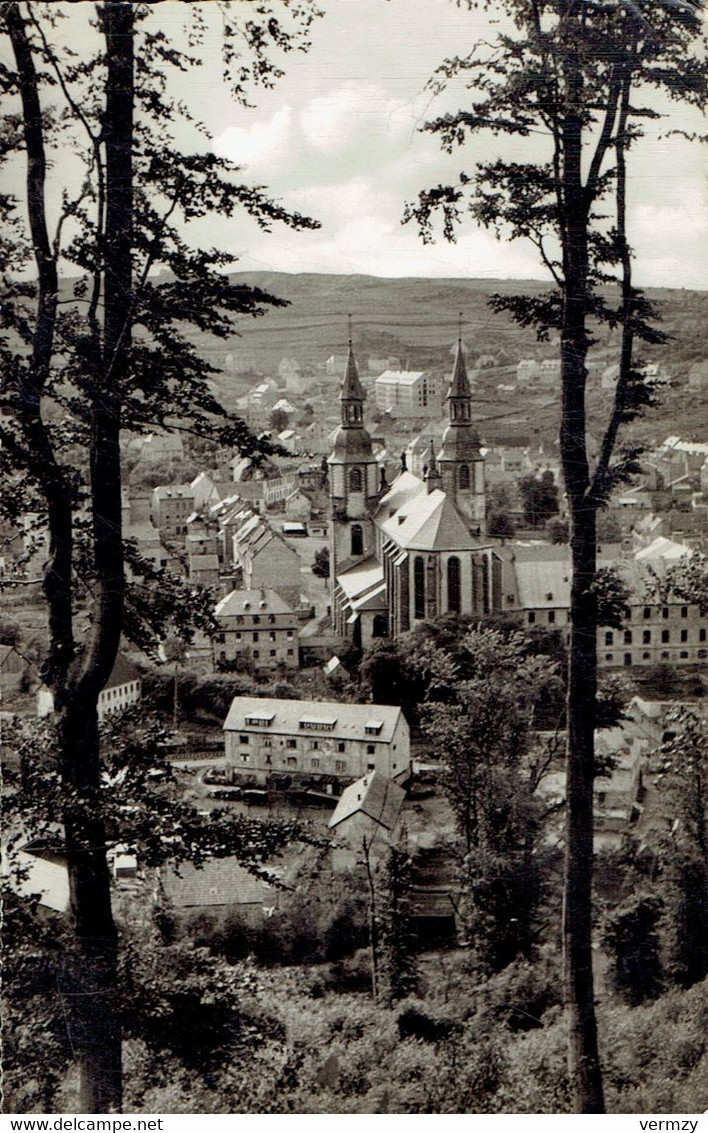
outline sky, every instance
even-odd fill
[[[273,91],[257,92],[255,108],[243,110],[233,105],[219,83],[196,76],[200,90],[191,92],[212,136],[214,149],[242,165],[245,177],[265,185],[290,208],[309,214],[322,222],[320,231],[296,234],[281,228],[268,237],[240,221],[221,235],[228,249],[240,254],[240,267],[295,272],[347,272],[384,276],[543,277],[535,249],[523,242],[499,241],[467,220],[454,245],[441,239],[425,247],[412,226],[400,224],[405,203],[416,199],[418,192],[469,169],[473,157],[516,156],[510,142],[481,138],[450,157],[442,153],[435,136],[419,132],[421,124],[447,107],[425,87],[432,73],[446,56],[467,53],[476,40],[493,34],[487,19],[450,0],[322,0],[325,16],[313,25],[311,52],[284,58],[285,74]],[[706,207],[706,152],[698,143],[648,137],[630,156],[630,235],[636,251],[635,278],[640,285],[708,287],[708,211]],[[673,105],[670,124],[672,128],[701,129],[700,120]],[[460,104],[458,91],[448,107]],[[168,2],[164,10],[181,8]]]
[[[221,22],[217,5],[207,0],[164,0],[152,9],[150,20],[183,46],[185,12],[199,8],[210,30],[204,50],[205,65],[170,79],[173,90],[206,125],[207,145],[240,165],[244,182],[261,185],[287,207],[318,219],[320,230],[297,233],[279,224],[268,235],[242,215],[197,224],[194,237],[238,256],[238,269],[295,272],[358,273],[389,277],[544,278],[535,248],[524,242],[499,241],[467,217],[455,243],[423,244],[413,224],[401,225],[405,204],[416,200],[420,190],[453,180],[480,159],[539,157],[547,140],[534,136],[521,156],[519,142],[478,136],[451,156],[442,153],[436,138],[419,129],[429,118],[463,105],[467,92],[460,88],[436,100],[426,84],[445,57],[467,54],[478,40],[490,40],[500,25],[454,0],[318,0],[325,15],[313,24],[310,52],[289,54],[280,60],[285,73],[273,90],[254,90],[251,109],[237,105],[221,79]],[[642,286],[708,288],[708,221],[705,147],[679,139],[647,138],[630,153],[629,232],[636,254],[635,281]],[[89,4],[60,4],[66,16],[57,31],[88,56],[98,43],[86,20]],[[671,116],[656,129],[705,130],[702,120],[679,106],[666,106]],[[232,6],[255,10],[255,0],[232,0]]]

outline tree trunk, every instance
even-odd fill
[[[589,493],[590,478],[587,454],[585,401],[587,340],[586,323],[588,300],[588,210],[582,180],[582,73],[570,50],[566,67],[567,110],[563,130],[563,185],[566,226],[563,239],[564,295],[561,352],[562,404],[560,447],[570,514],[570,540],[572,568],[567,704],[566,791],[566,834],[563,917],[564,985],[569,1034],[569,1073],[574,1113],[604,1113],[604,1104],[595,1015],[592,963],[592,896],[594,733],[597,672],[596,641],[596,601],[592,590],[596,565],[596,509]]]

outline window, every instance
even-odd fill
[[[260,616],[258,615],[254,615],[253,618],[253,624],[255,625],[260,624]]]
[[[662,610],[662,616],[665,620],[669,618],[669,614],[670,612],[668,607],[663,607]]]
[[[275,649],[271,649],[269,652],[269,656],[272,657],[276,657],[276,651]]]
[[[536,615],[534,611],[529,611],[527,616],[528,624],[535,624],[536,619]]]
[[[551,624],[555,623],[556,618],[556,614],[554,610],[552,610],[548,612],[548,623]]]
[[[704,649],[699,649],[697,653],[698,658],[701,659],[705,659],[708,655],[708,651]]]
[[[376,749],[374,744],[367,744],[367,754],[372,755],[370,754],[374,754]]]
[[[688,607],[686,606],[682,606],[681,609],[681,618],[687,618],[688,616]]]
[[[340,760],[335,760],[335,771],[341,772],[345,772],[347,770],[347,766],[346,761]]]
[[[373,720],[365,723],[365,734],[370,735],[379,735],[382,729],[383,725],[381,722]]]
[[[362,469],[355,467],[350,469],[349,476],[349,489],[353,492],[361,492],[363,489]]]
[[[661,642],[665,644],[665,643],[669,643],[670,639],[670,632],[667,630],[662,630],[661,635]]]
[[[245,717],[245,722],[247,726],[251,726],[266,727],[270,725],[274,718],[274,714],[269,715],[255,716],[249,716]]]
[[[245,752],[240,753],[241,762],[245,763],[249,762],[250,758],[250,757],[249,753]]]
[[[272,746],[272,741],[269,737],[265,737],[262,741],[262,746],[265,748],[271,748]]]
[[[624,633],[624,644],[632,644],[632,631],[627,629]]]
[[[258,659],[260,655],[260,654],[259,650],[255,649],[254,649],[252,654],[254,659]]]
[[[643,608],[643,617],[648,620],[651,616],[651,608],[647,606]]]
[[[243,616],[239,614],[236,618],[236,623],[239,624],[243,624],[244,620]]]
[[[351,543],[350,552],[352,556],[359,556],[363,554],[363,530],[360,524],[353,524],[350,531]]]
[[[416,556],[414,563],[414,618],[421,619],[425,617],[425,565],[422,556]]]
[[[294,749],[297,747],[297,743],[295,739],[289,738],[286,742],[286,747],[289,749]]]
[[[293,637],[293,630],[288,630],[286,636],[288,637],[287,638],[291,640]]]
[[[259,631],[254,631],[253,634],[253,639],[254,643],[259,641]]]
[[[632,666],[632,653],[624,653],[624,666]]]
[[[459,489],[464,490],[469,489],[470,485],[470,470],[468,464],[461,464],[459,468]]]
[[[337,748],[338,752],[344,752],[346,747],[345,742],[343,741],[339,741],[337,745]]]
[[[270,631],[269,634],[269,640],[273,642],[277,641],[276,640],[276,635],[275,631]]]
[[[643,639],[643,644],[651,644],[651,630],[644,630],[642,635]]]
[[[688,631],[683,628],[680,632],[680,639],[681,643],[686,643],[688,640]]]
[[[688,651],[681,651],[680,654],[680,658],[683,659],[688,659],[689,655]]]
[[[311,750],[319,750],[319,741],[315,740],[313,742],[312,740],[310,746]]]
[[[669,651],[662,651],[661,656],[662,660],[668,660],[670,656],[670,655]]]
[[[642,658],[645,660],[649,660],[651,656],[650,652],[645,651],[644,653],[643,651]]]
[[[249,742],[249,736],[246,734],[241,734],[239,738],[239,742],[242,744],[248,744]]]
[[[242,633],[240,632],[236,632],[235,637],[235,638],[237,641],[241,641],[242,637]]]
[[[609,654],[605,654],[605,661],[609,663],[613,663],[613,654],[611,653],[607,653]]]
[[[271,624],[275,624],[276,619],[275,615],[271,614],[268,619],[270,625]]]
[[[291,657],[294,656],[294,650],[292,649],[288,649],[287,652],[287,656]]]
[[[448,560],[447,569],[448,601],[448,610],[453,613],[461,613],[461,584],[460,561],[457,556],[453,556]]]
[[[310,762],[311,769],[315,770],[319,769],[321,764],[319,758],[313,758]]]
[[[605,632],[605,645],[613,645],[613,632]]]
[[[699,628],[699,642],[705,642],[707,638],[706,628]]]
[[[297,757],[287,757],[286,762],[287,766],[292,767],[297,767]]]
[[[221,644],[225,643],[225,634],[223,633],[219,633],[216,637],[216,641]]]
[[[225,662],[226,660],[226,654],[224,650],[220,651],[219,658],[221,662]]]

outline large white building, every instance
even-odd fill
[[[400,707],[238,696],[234,698],[224,725],[226,763],[235,772],[264,783],[273,772],[351,780],[377,770],[388,779],[405,780],[410,772],[410,742],[408,726]]]
[[[376,406],[382,412],[387,412],[396,417],[420,417],[428,419],[432,416],[436,416],[440,409],[442,387],[440,377],[429,371],[410,371],[388,370],[376,378],[374,385]]]

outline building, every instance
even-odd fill
[[[112,671],[98,698],[98,720],[103,720],[106,715],[121,711],[141,700],[141,681],[140,674],[136,667],[121,654],[118,654]],[[37,717],[44,718],[54,711],[53,693],[45,686],[41,686],[37,693]]]
[[[180,462],[184,460],[184,448],[181,436],[177,433],[161,433],[155,432],[143,437],[135,438],[135,447],[138,453],[138,459],[141,463],[154,464],[173,461]],[[133,447],[132,441],[129,447]]]
[[[358,779],[375,770],[388,779],[406,780],[410,773],[410,742],[408,725],[399,707],[235,696],[224,725],[226,763],[233,771],[263,783],[275,772],[312,777],[325,776],[343,780]]]
[[[337,837],[342,839],[353,849],[361,849],[364,843],[370,849],[377,846],[383,851],[393,841],[405,795],[403,788],[376,770],[353,783],[344,790],[328,824],[330,829]]]
[[[253,875],[235,858],[206,859],[198,868],[189,862],[180,863],[179,867],[163,866],[159,872],[159,891],[161,900],[181,918],[187,920],[202,914],[227,914],[235,911],[250,927],[259,927],[263,922],[266,909],[277,907],[277,891],[264,880]]]
[[[182,539],[187,533],[187,521],[194,508],[194,492],[190,484],[182,484],[170,486],[159,486],[154,489],[152,497],[150,514],[153,525],[159,530],[162,539]]]
[[[233,662],[240,658],[249,658],[255,669],[275,668],[280,665],[290,668],[298,668],[298,619],[292,610],[274,589],[234,590],[219,602],[214,612],[220,629],[212,641],[215,667]]]
[[[438,452],[432,443],[424,479],[403,468],[389,487],[380,472],[370,436],[363,424],[364,395],[351,346],[340,394],[341,422],[328,460],[331,510],[330,548],[334,633],[366,647],[375,637],[400,635],[419,621],[447,613],[491,613],[500,579],[497,560],[485,537],[485,490],[484,465],[477,434],[471,423],[471,393],[460,342],[447,398],[448,422]]]
[[[691,550],[661,537],[628,560],[614,560],[612,556],[600,558],[599,566],[614,566],[629,592],[623,628],[599,627],[597,633],[598,664],[600,668],[627,667],[650,667],[662,664],[682,666],[699,664],[708,659],[708,618],[697,606],[669,597],[648,597],[648,584],[669,565],[679,562]],[[505,570],[506,613],[520,612],[526,627],[543,632],[560,631],[567,635],[569,618],[571,569],[566,550],[541,547],[521,555],[521,548],[511,548],[513,581],[507,583],[508,575]]]
[[[247,509],[232,517],[233,525],[229,527],[231,534],[231,552],[230,557],[238,587],[245,590],[274,589],[293,608],[300,607],[302,560],[292,545],[263,517]]]
[[[439,413],[441,394],[441,380],[439,376],[429,371],[400,371],[387,370],[374,380],[376,407],[382,412],[386,412],[396,417],[419,417],[428,418]]]
[[[518,364],[516,368],[516,375],[518,384],[525,386],[532,383],[539,377],[540,371],[540,365],[535,359],[522,359]]]

